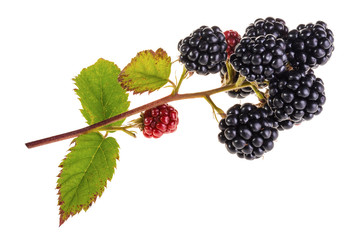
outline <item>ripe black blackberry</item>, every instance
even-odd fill
[[[259,108],[252,104],[248,103],[242,105],[236,104],[227,111],[227,117],[219,122],[219,127],[221,131],[218,136],[219,141],[225,144],[225,146],[230,153],[234,154],[236,153],[238,157],[251,160],[262,157],[264,153],[273,149],[274,145],[274,140],[276,140],[278,136],[278,131],[275,127],[275,123],[271,117],[269,117],[271,113],[269,108]]]
[[[264,36],[268,34],[272,34],[273,35],[277,38],[281,38],[285,39],[287,36],[288,32],[288,28],[286,25],[285,21],[279,18],[278,18],[269,17],[264,19],[260,18],[256,20],[246,28],[245,32],[244,37],[253,37]]]
[[[259,83],[263,82],[265,79],[270,80],[276,75],[280,74],[286,70],[287,57],[285,51],[286,45],[283,39],[277,38],[273,35],[269,34],[270,35],[255,37],[243,37],[235,49],[235,53],[231,55],[230,62],[236,71],[240,72],[241,75],[245,76],[248,81],[256,81]]]
[[[290,120],[283,120],[285,121],[277,122],[277,130],[281,131],[290,129],[294,126],[294,122]],[[275,121],[278,121],[276,117],[275,116]]]
[[[239,77],[239,72],[233,71],[233,75],[232,79],[229,79],[229,77],[226,65],[227,64],[223,63],[221,69],[220,73],[221,79],[223,85],[227,85],[236,83],[236,82]],[[235,98],[243,99],[252,93],[254,93],[251,87],[244,87],[246,88],[241,88],[236,90],[228,91],[227,93],[230,97]]]
[[[194,31],[187,37],[179,41],[178,45],[178,49],[180,53],[180,62],[184,64],[186,69],[190,72],[195,72],[201,75],[207,75],[210,73],[218,73],[221,69],[221,63],[227,59],[227,45],[224,34],[219,27],[215,26],[211,27],[203,26]]]
[[[279,119],[275,116],[274,112],[271,108],[269,104],[266,104],[266,105],[262,107],[267,110],[269,114],[268,117],[269,118],[271,118],[273,122],[273,127],[280,131],[291,129],[294,125],[294,122],[290,121],[292,120],[287,120],[279,121]]]
[[[269,85],[269,99],[268,101],[270,106],[274,112],[274,116],[281,122],[287,120],[291,120],[292,122],[299,123],[305,120],[311,120],[316,115],[320,114],[323,106],[326,100],[324,89],[323,81],[315,76],[312,70],[307,71],[303,70],[292,70],[271,81]]]
[[[327,24],[321,21],[319,21],[314,24],[311,23],[306,25],[302,24],[297,27],[297,29],[291,30],[288,34],[287,43],[287,47],[286,51],[288,56],[288,59],[292,67],[299,69],[304,69],[315,68],[320,65],[324,65],[328,61],[331,56],[334,49],[334,39],[333,32],[327,28]]]

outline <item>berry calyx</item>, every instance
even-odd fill
[[[232,30],[228,30],[224,32],[225,37],[228,47],[227,45],[227,50],[226,48],[228,59],[233,52],[234,54],[234,50],[237,44],[240,42],[241,38],[240,34],[236,31]]]
[[[233,69],[231,65],[230,64],[231,69],[229,70],[233,72],[233,75],[231,79],[230,76],[228,73],[227,65],[224,63],[222,66],[220,73],[221,81],[223,86],[236,83],[239,77],[239,72],[237,72]],[[243,87],[245,88],[240,88],[236,90],[227,91],[227,93],[230,97],[242,99],[253,93],[254,93],[251,87]]]
[[[168,104],[164,104],[147,110],[142,114],[143,124],[143,135],[148,138],[157,138],[161,137],[164,133],[171,133],[175,131],[179,122],[177,110]]]

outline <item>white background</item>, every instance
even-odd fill
[[[274,239],[278,240],[301,239],[360,239],[360,160],[358,151],[359,141],[359,49],[358,10],[353,1],[181,1],[1,1],[0,8],[0,104],[1,108],[0,213],[0,239],[7,239],[184,239]],[[335,34],[335,50],[330,62],[314,71],[325,83],[327,101],[322,114],[294,129],[280,133],[274,149],[261,159],[248,161],[229,154],[217,140],[218,128],[210,107],[203,99],[187,100],[170,103],[180,112],[180,123],[176,133],[154,140],[145,139],[140,132],[135,140],[122,133],[113,134],[121,146],[120,156],[114,176],[103,195],[90,209],[71,218],[59,228],[56,184],[59,164],[66,154],[71,140],[56,143],[29,150],[24,146],[26,142],[80,128],[86,125],[79,110],[81,106],[74,92],[73,78],[85,67],[92,65],[100,57],[114,62],[122,69],[140,50],[164,48],[174,61],[178,55],[177,42],[202,25],[217,25],[224,31],[232,28],[242,34],[247,26],[257,18],[270,16],[283,18],[291,30],[301,23],[324,20]],[[196,92],[221,86],[219,76],[200,77],[194,76],[182,84],[181,92]],[[171,89],[164,89],[150,95],[128,96],[133,108],[168,94]],[[223,93],[212,98],[224,110],[238,102]],[[181,74],[181,65],[173,64],[173,73]]]

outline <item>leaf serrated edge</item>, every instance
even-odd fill
[[[94,66],[100,62],[113,64],[116,68],[118,68],[121,73],[121,70],[117,64],[111,61],[107,60],[103,58],[99,58],[95,63],[87,67],[82,69],[79,74],[72,78],[72,80],[77,88],[74,88],[73,90],[78,97],[79,102],[80,101],[82,109],[80,109],[80,111],[84,117],[88,125],[94,124],[96,123],[94,115],[86,106],[82,104],[82,100],[78,93],[79,87],[76,81],[77,78],[85,71]],[[127,108],[128,109],[130,105],[130,100],[129,102],[127,98],[126,104]],[[89,118],[89,120],[86,118],[83,112],[86,112]],[[125,92],[125,94],[128,98],[129,94]],[[126,89],[123,90],[127,91]],[[123,122],[125,120],[124,118]]]
[[[101,192],[96,194],[89,199],[90,201],[89,205],[84,207],[83,205],[79,205],[80,209],[80,210],[73,212],[68,213],[70,214],[65,214],[64,210],[61,207],[64,203],[62,199],[61,200],[61,195],[60,191],[61,185],[60,183],[57,183],[56,189],[58,189],[58,194],[57,192],[58,197],[59,215],[60,216],[59,221],[59,228],[71,215],[71,217],[82,211],[82,210],[87,211],[92,205],[92,204],[96,202],[98,196],[99,198],[103,195],[102,194],[107,186],[107,181],[111,181],[112,177],[111,178],[107,178],[107,180],[104,185],[104,190]],[[60,178],[63,171],[63,164],[65,160],[66,160],[68,156],[76,146],[77,144],[77,138],[74,138],[69,145],[74,144],[74,146],[70,147],[68,151],[69,152],[62,161],[58,167],[61,168],[60,173],[56,176]],[[116,160],[119,160],[119,151],[118,151],[116,156]],[[106,138],[102,135],[105,141]],[[116,164],[115,167],[116,169]]]
[[[124,90],[128,91],[132,91],[134,95],[135,94],[140,94],[140,95],[145,92],[151,93],[159,89],[141,91],[137,91],[136,89],[130,87],[128,83],[132,81],[131,79],[126,80],[126,79],[129,75],[125,73],[128,68],[136,62],[141,55],[145,53],[145,54],[149,53],[153,56],[155,60],[160,59],[164,59],[171,63],[171,57],[169,56],[168,55],[166,51],[161,48],[158,48],[155,52],[151,49],[138,52],[135,57],[132,58],[129,64],[128,64],[121,70],[119,75],[118,80]]]

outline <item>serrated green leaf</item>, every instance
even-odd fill
[[[91,125],[119,114],[128,110],[129,106],[128,95],[126,92],[117,81],[120,71],[120,69],[112,62],[100,58],[95,64],[82,70],[78,76],[74,78],[75,84],[78,89],[75,90],[81,102],[83,108],[81,112],[87,121],[88,124]],[[123,123],[125,119],[121,120],[109,126],[119,126]]]
[[[98,132],[80,135],[80,136],[74,139],[75,145],[69,150],[70,152],[62,162],[59,167],[62,167],[57,184],[57,189],[59,189],[59,198],[58,203],[60,207],[60,226],[69,218],[82,210],[86,210],[96,201],[97,197],[101,196],[104,190],[107,185],[107,181],[112,179],[116,165],[116,160],[119,159],[119,146],[114,138],[110,137],[106,138]]]
[[[129,91],[133,91],[135,94],[139,93],[143,93],[147,91],[150,93],[161,88],[168,82],[171,71],[171,59],[163,49],[160,48],[155,52],[151,50],[146,50],[138,53],[131,61],[121,72],[118,80],[123,88]]]

